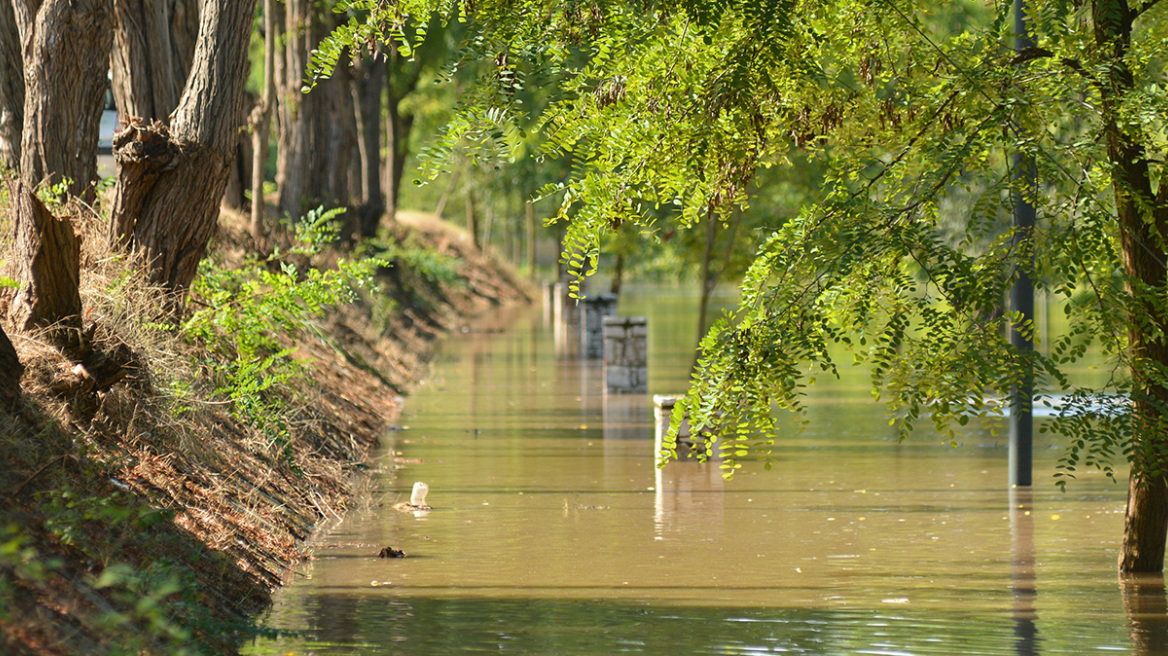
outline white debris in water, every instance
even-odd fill
[[[429,489],[427,484],[423,482],[415,482],[412,491],[410,504],[414,506],[426,506],[426,498]]]

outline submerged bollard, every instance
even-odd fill
[[[592,296],[582,299],[578,307],[581,315],[580,324],[580,357],[587,359],[597,359],[604,356],[603,318],[616,315],[618,295],[605,293]]]
[[[646,393],[648,389],[647,362],[647,319],[643,317],[603,317],[604,364],[606,391],[612,394]]]
[[[655,453],[660,461],[665,438],[669,431],[672,413],[677,402],[681,399],[681,395],[653,395],[655,410]],[[697,459],[699,451],[705,449],[705,440],[702,434],[694,435],[687,417],[681,420],[676,441],[678,459]],[[709,454],[710,459],[718,459],[717,450]]]

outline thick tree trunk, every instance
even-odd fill
[[[75,195],[92,198],[92,184],[96,177],[96,150],[107,82],[109,54],[112,46],[114,20],[111,0],[16,0],[14,7],[23,45],[26,87],[21,152],[21,176],[30,189],[43,182],[54,184],[66,178],[70,180],[69,191]]]
[[[256,0],[205,0],[191,73],[170,125],[137,123],[118,134],[114,147],[119,169],[112,216],[112,235],[124,246],[144,254],[152,280],[180,296],[189,288],[208,242],[216,228],[219,206],[244,118],[244,92],[248,71],[248,48]]]
[[[348,174],[356,142],[355,122],[348,81],[348,67],[338,67],[333,78],[319,81],[314,89],[305,95],[301,90],[310,54],[331,27],[321,23],[309,0],[287,0],[285,15],[285,47],[279,84],[280,94],[278,175],[281,211],[298,217],[305,208],[323,204],[329,205],[348,204]]]
[[[149,121],[158,120],[166,121],[179,102],[191,67],[199,25],[199,0],[113,0],[117,25],[111,62],[112,89],[116,105],[123,120],[138,117]]]
[[[1133,395],[1133,433],[1132,466],[1119,567],[1124,572],[1162,572],[1168,531],[1168,482],[1164,479],[1168,465],[1168,390],[1161,381],[1168,379],[1168,319],[1164,307],[1168,228],[1168,181],[1161,178],[1158,196],[1153,193],[1146,150],[1119,126],[1120,105],[1134,87],[1133,76],[1124,62],[1130,45],[1133,15],[1125,0],[1094,0],[1092,7],[1096,45],[1112,57],[1108,80],[1101,88],[1103,126],[1111,167],[1116,209],[1120,226],[1125,270],[1129,278],[1129,354],[1132,365]]]
[[[14,277],[19,285],[8,309],[18,327],[25,330],[37,327],[79,328],[81,304],[79,294],[79,246],[69,220],[55,218],[36,195],[37,185],[70,179],[69,192],[90,197],[96,172],[96,149],[106,81],[106,64],[112,41],[112,0],[49,0],[38,2],[20,0],[12,5],[22,41],[27,83],[22,134],[20,179],[10,185],[11,210],[14,217]]]
[[[10,201],[17,217],[14,250],[14,278],[19,284],[8,312],[20,329],[29,330],[38,327],[80,328],[81,314],[81,302],[79,292],[79,243],[68,218],[55,218],[37,196],[33,186],[20,179],[9,182]]]
[[[323,81],[317,91],[324,94],[323,99],[326,112],[314,117],[314,130],[319,152],[323,153],[322,169],[317,169],[317,173],[325,184],[317,193],[322,201],[334,206],[350,206],[356,204],[351,194],[350,175],[358,146],[355,110],[351,90],[351,69],[348,65],[338,67],[331,79]]]
[[[380,144],[381,130],[381,98],[385,80],[385,62],[379,59],[367,58],[362,60],[355,70],[351,84],[358,140],[360,168],[361,202],[358,212],[358,233],[365,238],[375,236],[382,215],[385,211],[385,198],[381,186]]]
[[[251,232],[257,247],[264,248],[266,227],[265,225],[264,172],[267,159],[272,110],[276,95],[275,57],[277,37],[275,0],[264,0],[265,53],[264,60],[264,89],[259,103],[251,115],[250,122],[252,134],[252,151],[253,155],[251,185],[252,196],[251,219]]]
[[[9,405],[20,395],[20,380],[24,369],[12,344],[4,330],[0,326],[0,404]]]
[[[285,214],[295,217],[300,215],[307,182],[306,162],[309,155],[308,115],[312,108],[305,105],[310,102],[311,94],[301,94],[302,77],[306,69],[312,45],[314,19],[310,0],[286,0],[283,18],[283,39],[284,47],[277,70],[279,75],[278,144],[277,177],[280,192],[279,209]]]
[[[0,0],[0,162],[13,171],[19,171],[20,163],[20,149],[24,119],[25,85],[20,33],[12,3]]]

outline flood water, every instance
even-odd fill
[[[391,433],[370,484],[372,498],[319,538],[317,556],[277,598],[266,626],[299,633],[247,646],[248,654],[771,654],[1024,654],[1109,653],[1168,654],[1163,587],[1121,586],[1115,571],[1126,485],[1086,472],[1062,494],[1049,478],[1059,452],[1038,436],[1034,490],[1007,491],[1005,438],[992,436],[986,426],[971,430],[956,449],[926,433],[899,444],[891,439],[884,408],[872,403],[863,371],[813,390],[805,433],[780,439],[776,466],[770,473],[749,465],[731,482],[723,482],[716,465],[682,461],[656,469],[650,396],[610,397],[606,403],[599,364],[557,356],[552,334],[538,307],[514,317],[505,331],[468,333],[448,340],[427,382],[409,399],[400,430]],[[620,314],[650,317],[650,394],[681,392],[692,356],[696,298],[651,289],[621,297]],[[418,480],[429,484],[432,513],[415,515],[391,509]],[[373,557],[385,545],[406,551],[404,560]]]

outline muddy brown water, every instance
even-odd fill
[[[369,498],[321,537],[318,555],[278,597],[265,625],[299,633],[249,644],[247,654],[773,654],[957,654],[1168,653],[1162,588],[1124,592],[1114,571],[1126,487],[1099,474],[1084,474],[1062,494],[1049,478],[1059,451],[1039,435],[1034,490],[1008,491],[1005,438],[992,435],[988,425],[970,429],[956,449],[927,433],[900,444],[891,439],[884,407],[873,404],[861,371],[812,391],[806,433],[781,437],[773,471],[747,465],[731,483],[722,480],[716,465],[684,462],[656,469],[649,396],[604,400],[599,364],[556,356],[551,333],[538,308],[515,317],[503,332],[471,332],[449,340],[424,386],[408,401],[402,430],[390,433]],[[682,390],[691,356],[696,298],[651,288],[621,298],[621,314],[650,317],[650,393]],[[414,515],[389,508],[407,498],[414,480],[429,483],[432,513]],[[405,550],[408,558],[384,560],[373,556],[385,545]]]

